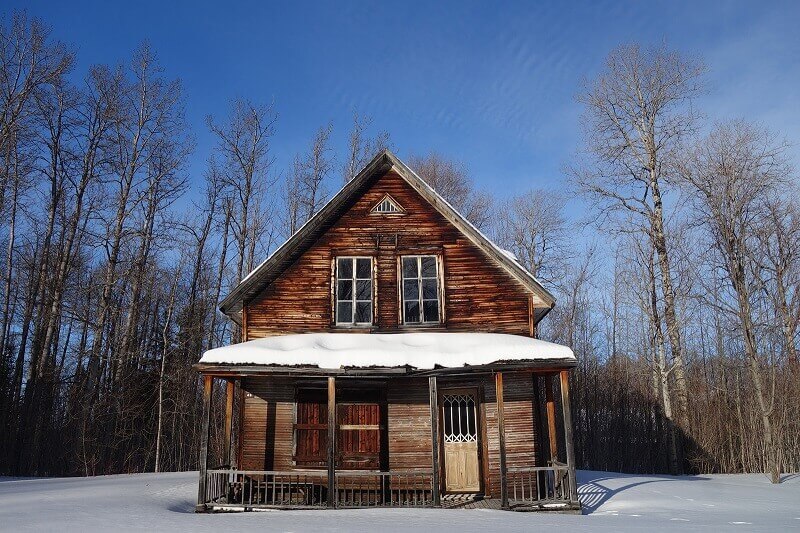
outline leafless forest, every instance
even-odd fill
[[[177,75],[160,69],[155,52],[144,45],[118,65],[98,65],[78,73],[72,46],[54,41],[42,22],[18,14],[1,22],[0,44],[0,474],[78,475],[196,468],[200,402],[197,374],[190,368],[206,348],[237,341],[237,331],[215,310],[219,298],[306,220],[378,150],[392,142],[369,117],[355,114],[350,125],[323,124],[288,166],[279,167],[272,144],[281,131],[280,107],[242,99],[231,102],[226,116],[209,116],[206,127],[217,143],[211,153],[197,153],[184,114],[186,103]],[[576,104],[583,109],[581,143],[552,190],[535,190],[509,199],[477,189],[466,165],[436,152],[410,157],[408,163],[475,223],[513,253],[557,294],[559,304],[541,324],[540,337],[573,346],[580,362],[572,384],[578,467],[633,472],[768,472],[778,481],[778,472],[800,470],[800,369],[797,358],[800,314],[800,212],[790,145],[776,133],[737,117],[706,117],[697,100],[708,91],[704,62],[664,47],[652,50],[627,45],[611,52],[601,73],[580,86]],[[189,158],[208,162],[203,176],[188,175]]]

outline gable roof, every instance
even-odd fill
[[[384,150],[379,153],[319,211],[237,285],[220,303],[219,310],[238,323],[244,302],[255,297],[298,259],[335,221],[339,219],[374,182],[393,168],[406,182],[475,245],[520,283],[543,301],[547,307],[537,310],[534,318],[537,322],[555,305],[555,297],[509,253],[496,245],[462,215],[418,175],[408,167],[389,150]]]

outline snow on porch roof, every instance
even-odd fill
[[[437,366],[453,368],[465,366],[480,366],[499,362],[540,360],[574,362],[574,354],[569,347],[532,338],[510,334],[426,332],[391,334],[340,333],[313,333],[273,336],[213,349],[205,352],[200,360],[201,364],[296,366],[315,366],[323,369],[413,366],[418,369],[432,369]]]

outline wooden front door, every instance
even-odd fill
[[[477,391],[473,389],[459,389],[461,390],[444,391],[441,398],[441,410],[443,434],[445,488],[446,492],[478,492],[480,488],[480,480],[478,430],[479,426],[477,418]]]

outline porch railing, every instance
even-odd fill
[[[323,508],[327,506],[328,492],[327,471],[265,471],[218,468],[207,470],[203,504],[209,507],[249,509],[268,508]],[[335,475],[334,494],[335,506],[345,508],[372,507],[433,506],[432,471],[393,471],[387,472],[337,471]]]
[[[528,467],[508,468],[507,473],[509,496],[509,503],[510,507],[529,506],[546,507],[550,506],[557,507],[571,502],[571,482],[567,465],[560,463],[556,463],[552,466],[544,467]]]
[[[432,473],[428,471],[400,471],[378,472],[350,471],[337,471],[335,475],[336,491],[336,507],[402,507],[407,506],[422,507],[433,506]]]
[[[206,505],[221,507],[270,508],[304,508],[325,507],[327,496],[327,474],[323,472],[293,472],[216,469],[207,471],[206,490]]]

